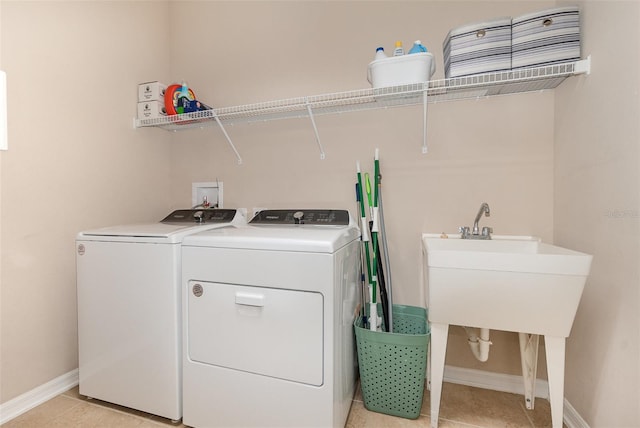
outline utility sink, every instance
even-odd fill
[[[491,240],[460,239],[458,235],[423,234],[423,243],[425,262],[425,283],[430,322],[479,327],[519,332],[568,337],[590,268],[592,256],[541,242],[538,238],[527,236],[504,236],[494,235]]]
[[[431,427],[437,428],[444,370],[449,325],[456,325],[519,332],[526,407],[532,410],[534,401],[539,335],[544,335],[550,407],[553,428],[562,428],[563,422],[565,338],[569,335],[591,265],[591,255],[544,243],[540,239],[528,236],[505,236],[493,235],[491,239],[462,239],[458,234],[422,234],[426,296],[431,333],[430,357]]]

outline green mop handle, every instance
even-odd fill
[[[374,168],[374,198],[372,214],[372,218],[373,224],[372,229],[372,233],[376,233],[379,232],[378,200],[379,198],[378,193],[378,189],[380,184],[379,161],[379,149],[375,149]]]
[[[371,269],[369,256],[368,251],[368,243],[369,239],[368,234],[368,230],[364,230],[361,234],[361,240],[364,244],[362,251],[365,252],[364,257],[366,260],[366,266],[367,270],[365,274],[367,275],[367,278],[370,282],[371,276]],[[356,185],[356,195],[360,210],[361,214],[362,224],[366,223],[366,217],[364,203],[362,196],[361,183],[357,182]],[[358,175],[359,182],[361,180],[359,173]]]
[[[371,298],[369,324],[369,329],[372,331],[377,331],[379,317],[378,317],[376,293],[377,275],[377,232],[372,231],[372,263]],[[371,205],[371,187],[368,174],[366,174],[366,182],[368,198],[371,211],[373,214],[373,208]]]
[[[372,287],[372,303],[377,303],[376,296],[377,270],[377,260],[376,256],[377,248],[377,233],[374,229],[372,232],[372,256],[373,260],[371,264],[372,264],[372,275],[371,279]],[[371,190],[371,186],[368,173],[366,173],[365,176],[366,188],[369,205],[371,211],[373,212],[372,199]]]
[[[362,179],[360,167],[360,163],[357,161],[357,181],[358,179],[357,188],[358,192],[357,195],[360,206],[361,222],[361,239],[364,243],[364,247],[367,269],[368,280],[371,281],[372,275],[369,253],[369,230],[366,218],[366,214],[364,202],[364,198],[362,192],[363,187],[362,183]]]
[[[366,190],[368,202],[369,210],[370,208],[370,213],[372,214],[373,205],[372,200],[372,195],[371,191],[370,178],[368,173],[365,173]]]
[[[377,305],[375,295],[376,268],[374,263],[370,263],[370,256],[368,242],[369,229],[364,206],[364,197],[361,197],[361,234],[365,249],[365,256],[367,260],[367,265],[370,283],[369,284],[370,300],[369,305],[370,309],[369,314],[369,329],[373,331],[377,331],[377,322],[378,318],[377,313]],[[361,191],[363,189],[362,184],[362,180],[359,161],[357,163],[357,173],[358,183]],[[367,179],[367,192],[370,206],[371,204],[370,183]],[[374,261],[375,263],[375,252],[374,254]],[[367,173],[365,177],[369,177]],[[373,246],[375,250],[377,247]]]

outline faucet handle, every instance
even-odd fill
[[[484,226],[482,230],[482,235],[485,236],[490,237],[491,233],[493,233],[493,228]]]
[[[461,226],[460,228],[459,226],[459,232],[460,232],[462,237],[464,238],[468,236],[470,231],[470,228],[465,226]]]

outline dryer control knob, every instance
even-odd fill
[[[293,214],[294,222],[296,224],[302,224],[304,219],[304,212],[300,211],[298,211]]]

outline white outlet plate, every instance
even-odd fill
[[[198,206],[202,204],[206,195],[207,200],[212,208],[217,206],[217,208],[223,208],[223,182],[197,182],[192,184],[192,206]]]

